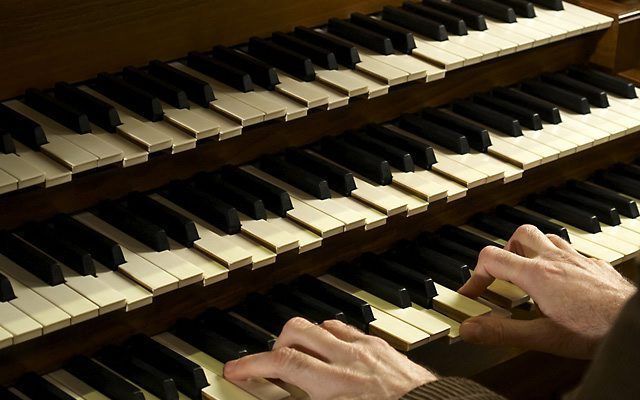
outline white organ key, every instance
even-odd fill
[[[440,175],[434,171],[422,169],[421,167],[415,167],[414,173],[418,176],[424,181],[431,182],[446,189],[447,191],[447,202],[449,202],[465,197],[468,189],[464,186],[445,177]]]
[[[564,157],[574,153],[577,151],[575,144],[561,137],[551,134],[544,130],[534,130],[522,127],[522,132],[524,137],[528,138],[552,148],[558,150],[558,157]]]
[[[295,238],[287,232],[281,231],[265,220],[256,220],[242,213],[238,212],[240,219],[242,232],[246,235],[252,238],[277,254],[281,254],[298,248],[299,244]]]
[[[560,107],[560,114],[563,121],[570,120],[581,122],[608,134],[610,140],[624,136],[627,132],[627,128],[613,121],[608,118],[606,119],[591,113],[587,114],[580,114]]]
[[[17,190],[18,188],[18,181],[16,178],[0,169],[0,194],[2,194]]]
[[[228,277],[228,269],[213,259],[206,256],[202,253],[194,248],[188,248],[169,238],[169,243],[171,252],[187,261],[202,271],[203,280],[202,281],[203,285],[206,286],[223,280]]]
[[[567,115],[567,118],[562,118],[562,121],[559,126],[573,132],[578,132],[582,135],[589,137],[593,140],[594,146],[600,144],[604,143],[610,140],[610,134],[602,130],[595,126],[592,126],[582,122],[578,119],[573,119]]]
[[[284,120],[289,121],[307,116],[308,112],[308,108],[293,99],[292,99],[285,95],[281,94],[276,91],[270,91],[258,86],[256,86],[253,90],[267,100],[285,107],[285,113]]]
[[[164,120],[177,128],[182,130],[198,140],[214,136],[219,133],[220,126],[210,119],[204,118],[198,114],[192,112],[190,108],[179,109],[171,105],[164,102],[161,102],[164,115]]]
[[[322,238],[314,233],[298,225],[292,221],[286,218],[280,217],[268,211],[267,212],[267,221],[273,226],[283,232],[287,233],[298,242],[298,251],[301,253],[315,249],[320,247],[322,243]]]
[[[447,188],[434,182],[433,180],[426,179],[424,175],[413,172],[406,172],[400,171],[392,167],[391,170],[393,179],[392,184],[401,188],[429,202],[436,201],[447,197]]]
[[[47,156],[44,152],[38,152],[31,149],[17,141],[14,141],[16,149],[16,153],[20,158],[25,160],[44,174],[45,181],[44,186],[48,188],[54,186],[65,183],[70,182],[72,174],[70,168],[65,167],[62,163],[55,161]]]
[[[343,69],[328,70],[317,66],[314,66],[316,73],[316,79],[336,89],[350,97],[354,97],[366,94],[368,93],[368,85],[360,79],[357,75],[349,74],[347,70]]]
[[[533,29],[517,22],[513,23],[502,22],[485,16],[487,28],[495,32],[503,32],[505,37],[511,37],[515,34],[529,38],[533,43],[534,47],[546,44],[550,42],[551,38],[550,34]],[[521,17],[517,19],[520,21]]]
[[[587,20],[589,20],[596,24],[598,30],[605,29],[611,26],[613,22],[613,18],[609,17],[582,7],[577,6],[569,2],[565,1],[563,3],[565,9],[568,13],[573,15],[582,17]]]
[[[626,128],[625,134],[636,132],[640,129],[640,118],[637,114],[637,110],[634,110],[630,113],[626,113],[623,108],[617,109],[615,107],[601,108],[593,106],[591,108],[591,114],[613,122]]]
[[[355,213],[360,217],[364,217],[364,226],[365,230],[370,230],[382,226],[386,223],[387,216],[383,213],[374,208],[369,206],[358,200],[350,197],[344,196],[335,192],[331,192],[332,198],[337,203]]]
[[[577,152],[593,147],[595,141],[593,138],[583,134],[581,132],[570,130],[561,124],[555,124],[543,123],[543,131],[555,136],[562,138],[574,144]]]
[[[457,321],[461,322],[468,318],[489,314],[492,309],[476,301],[460,294],[437,283],[434,283],[438,294],[433,300],[433,306],[436,311],[440,312]]]
[[[465,59],[462,57],[453,53],[441,49],[426,42],[421,42],[419,46],[416,42],[417,47],[412,50],[412,54],[413,56],[424,60],[442,68],[446,71],[449,71],[460,68],[464,65]]]
[[[433,48],[439,49],[442,52],[450,53],[458,57],[463,59],[463,66],[473,65],[482,61],[483,53],[456,43],[452,42],[448,40],[444,41],[440,41],[414,34],[414,38],[417,48],[413,50],[428,53]]]
[[[351,195],[356,198],[374,207],[388,216],[399,214],[407,211],[407,204],[397,197],[390,193],[386,193],[381,190],[382,186],[375,186],[357,177],[354,177],[357,189],[352,191]]]
[[[593,30],[590,23],[585,22],[585,20],[572,18],[567,15],[566,11],[559,11],[546,9],[534,4],[534,8],[537,18],[541,18],[546,24],[560,28],[565,30],[567,38],[579,35]]]
[[[17,344],[41,336],[43,333],[43,326],[32,318],[9,302],[0,302],[0,326],[3,331],[2,335],[3,339],[2,341],[3,345],[7,344],[7,336],[4,332],[11,334],[11,344]]]
[[[502,47],[492,41],[479,40],[473,35],[465,35],[461,36],[450,34],[449,33],[448,40],[452,42],[468,48],[471,48],[482,53],[482,61],[486,61],[497,57],[504,54],[504,55],[515,52],[517,44],[510,42],[504,43],[504,41],[500,42]],[[474,32],[473,30],[468,33]]]
[[[125,296],[115,290],[94,276],[82,276],[72,269],[64,265],[60,265],[66,281],[66,285],[80,294],[95,304],[99,307],[99,314],[102,315],[126,307],[127,301]]]
[[[129,311],[151,304],[153,299],[153,294],[134,280],[130,279],[126,275],[116,271],[113,271],[94,260],[96,271],[96,277],[102,282],[121,294],[126,299],[126,310]]]
[[[219,140],[223,140],[240,135],[242,132],[242,125],[239,124],[219,114],[212,110],[200,106],[194,103],[190,103],[190,109],[191,113],[197,115],[201,118],[211,121],[211,123],[219,126],[217,135]]]
[[[131,142],[120,135],[110,133],[99,127],[97,125],[91,124],[92,133],[97,137],[122,151],[123,155],[122,166],[127,167],[143,163],[148,161],[148,152],[132,142]]]
[[[13,343],[13,335],[2,327],[2,322],[0,319],[0,349],[2,349],[12,345]],[[3,310],[1,305],[0,307],[0,314]]]
[[[321,87],[310,85],[309,82],[304,82],[296,79],[283,73],[277,73],[281,83],[275,86],[277,91],[286,95],[299,102],[309,109],[327,106],[329,102],[329,94]]]
[[[0,153],[0,170],[14,177],[17,181],[17,188],[20,189],[40,184],[45,182],[45,174],[33,166],[27,161],[14,154],[4,154]]]

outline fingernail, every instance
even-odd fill
[[[483,334],[483,328],[481,324],[474,322],[470,321],[468,322],[463,322],[460,327],[460,333],[465,341],[479,341]]]

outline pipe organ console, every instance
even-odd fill
[[[225,381],[222,372],[224,362],[271,348],[286,320],[299,315],[317,323],[336,318],[386,340],[397,349],[443,373],[472,376],[509,397],[530,398],[513,380],[545,362],[539,396],[576,381],[584,365],[512,349],[483,349],[461,342],[458,326],[468,317],[490,314],[508,318],[530,318],[538,312],[527,294],[509,281],[494,281],[484,296],[473,300],[456,293],[473,272],[480,251],[487,246],[503,246],[520,224],[531,224],[562,237],[584,255],[603,259],[632,274],[640,248],[640,80],[640,6],[637,2],[534,0],[312,1],[237,2],[67,1],[45,4],[10,0],[1,6],[0,123],[0,394],[3,399],[303,399],[305,394],[285,384],[263,380],[241,383]]]

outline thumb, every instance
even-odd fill
[[[548,318],[539,318],[531,320],[518,320],[487,316],[470,318],[462,323],[460,329],[460,334],[465,341],[477,344],[499,346],[516,347],[571,357],[577,357],[582,358],[585,350],[581,344],[575,342],[575,336],[552,321]]]

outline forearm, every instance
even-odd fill
[[[470,380],[463,378],[453,378],[443,378],[424,385],[417,388],[403,396],[400,400],[502,400],[505,399],[479,384]]]

